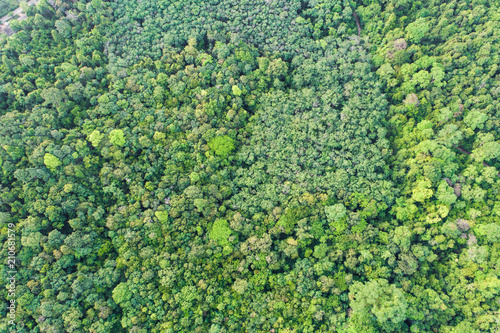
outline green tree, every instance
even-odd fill
[[[408,304],[405,298],[403,291],[384,279],[377,279],[365,283],[355,282],[349,289],[350,305],[353,311],[353,317],[357,317],[362,320],[371,321],[375,321],[384,331],[399,331],[403,322],[407,317]]]
[[[217,219],[214,223],[210,231],[209,235],[210,239],[217,243],[219,245],[223,247],[228,246],[230,243],[229,238],[233,233],[231,229],[229,227],[228,221],[223,219]]]
[[[221,158],[226,158],[233,151],[235,147],[235,140],[230,137],[226,135],[222,136],[219,136],[211,139],[208,143],[208,145],[217,155],[223,157]]]
[[[111,143],[114,145],[118,146],[122,146],[124,145],[126,141],[125,139],[124,132],[120,129],[113,129],[109,134],[109,138]]]
[[[105,136],[105,134],[101,134],[98,130],[94,130],[92,133],[87,136],[87,140],[91,142],[92,146],[97,147]]]
[[[123,282],[119,284],[113,289],[112,294],[113,299],[117,304],[121,304],[129,300],[132,296],[128,287],[127,284]]]
[[[423,37],[425,37],[429,31],[430,28],[428,23],[426,22],[425,18],[418,18],[413,22],[409,24],[408,25],[405,30],[408,32],[409,38],[413,43],[419,43]]]
[[[48,169],[49,168],[51,171],[55,171],[58,167],[62,165],[62,163],[59,158],[49,153],[46,153],[44,156],[44,163]]]

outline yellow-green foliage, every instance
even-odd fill
[[[94,130],[89,136],[88,134],[87,140],[91,142],[92,146],[97,147],[105,136],[105,134],[101,134],[98,130]]]
[[[16,329],[22,331],[137,332],[388,332],[495,332],[498,326],[500,286],[500,181],[500,33],[498,1],[471,0],[373,1],[310,0],[240,1],[108,1],[64,1],[54,16],[45,1],[28,8],[23,0],[26,19],[10,21],[15,34],[0,40],[0,224],[8,242],[21,241],[22,274],[18,274]],[[7,316],[1,316],[0,327],[10,327]],[[1,5],[19,0],[0,0]]]
[[[226,158],[234,149],[234,140],[228,136],[226,134],[225,136],[221,136],[217,137],[214,138],[209,141],[208,145],[217,155],[223,157],[221,158]]]
[[[156,140],[160,140],[165,139],[166,135],[165,133],[160,132],[156,131],[154,134],[153,139]]]
[[[113,145],[119,146],[123,146],[125,143],[125,139],[123,131],[120,129],[114,129],[109,133],[109,137],[110,141]]]
[[[65,184],[63,188],[64,192],[69,193],[73,190],[73,184],[69,183],[70,184]]]
[[[114,301],[118,304],[122,303],[129,300],[132,296],[126,283],[121,283],[117,285],[117,286],[112,292],[112,296]]]
[[[155,214],[156,217],[158,218],[159,222],[167,222],[168,220],[168,216],[169,216],[167,211],[156,211]]]
[[[242,93],[242,91],[238,86],[234,85],[232,87],[232,91],[235,96],[240,96]]]
[[[62,162],[55,156],[49,153],[46,153],[44,156],[44,163],[48,169],[49,168],[51,171],[55,171],[55,169],[61,165],[62,165]]]
[[[229,241],[228,238],[232,235],[232,231],[229,227],[228,221],[223,219],[219,219],[214,222],[214,223],[210,232],[209,237],[219,245],[225,247],[223,246],[229,245]]]

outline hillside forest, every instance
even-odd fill
[[[41,0],[32,7],[21,1],[27,19],[9,21],[14,35],[0,35],[0,285],[9,287],[15,269],[15,298],[7,288],[0,288],[0,332],[185,333],[413,332],[458,333],[500,332],[500,0],[114,0]],[[8,319],[10,300],[15,299],[15,320]]]

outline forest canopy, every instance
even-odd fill
[[[0,305],[0,332],[221,332],[436,332],[453,333],[494,332],[500,329],[500,2],[479,0],[370,1],[324,0],[190,0],[181,2],[144,0],[92,1],[41,0],[33,6],[20,3],[28,18],[10,21],[14,34],[0,36],[0,259],[0,283],[10,285],[9,250],[15,243],[15,321],[9,320],[8,301]],[[1,299],[12,300],[8,288],[0,289]]]

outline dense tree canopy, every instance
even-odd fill
[[[9,228],[16,231],[16,324],[9,324],[7,302],[0,309],[0,331],[33,332],[387,332],[495,332],[500,326],[500,73],[498,68],[500,44],[500,2],[478,0],[416,1],[258,0],[165,1],[42,0],[26,10],[27,20],[10,22],[15,34],[0,37],[0,258],[7,263]],[[9,267],[0,265],[0,283],[8,285]],[[1,299],[10,299],[6,287],[0,291]]]

